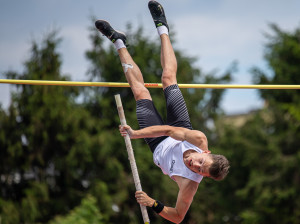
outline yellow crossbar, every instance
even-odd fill
[[[109,87],[130,87],[128,83],[123,82],[117,83],[119,82],[88,82],[66,81],[57,81],[35,80],[24,80],[4,79],[0,79],[0,83],[5,84],[15,84],[38,85],[44,85],[67,86],[86,86]],[[300,89],[300,85],[247,85],[225,84],[178,84],[179,88],[186,88],[219,89]],[[162,83],[145,83],[145,87],[150,88],[162,88]]]

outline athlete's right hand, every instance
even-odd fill
[[[135,135],[134,136],[135,131],[128,125],[119,125],[119,130],[121,135],[124,137],[128,135],[130,135],[128,136],[132,139],[134,139]]]

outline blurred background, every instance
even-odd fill
[[[137,129],[134,98],[129,88],[66,87],[13,85],[0,84],[0,223],[142,223],[141,213],[134,197],[135,190],[124,141],[119,135],[117,128],[119,121],[113,95],[117,93],[121,94],[128,123]],[[231,163],[231,171],[225,181],[217,182],[206,178],[202,182],[192,205],[183,223],[299,223],[300,217],[299,189],[300,175],[300,90],[243,90],[183,89],[194,128],[205,132],[209,140],[210,151],[228,156]],[[30,0],[25,2],[9,1],[0,1],[0,79],[6,79],[94,81],[126,82],[114,46],[94,28],[94,20],[107,19],[115,29],[126,31],[129,45],[128,49],[144,74],[145,82],[160,82],[160,43],[145,1],[130,0],[126,1],[44,1]],[[170,34],[178,61],[178,83],[249,84],[300,84],[300,20],[298,11],[300,2],[294,0],[286,2],[278,1],[196,1],[162,0],[170,27]],[[143,140],[132,140],[144,192],[170,206],[175,206],[178,189],[174,182],[162,174],[159,168],[153,165],[152,154]],[[165,104],[161,89],[149,89],[159,111],[165,117]],[[151,223],[169,223],[149,210]]]

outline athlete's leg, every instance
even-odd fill
[[[144,82],[142,74],[139,68],[133,60],[126,48],[122,48],[118,50],[119,55],[127,81],[129,83],[133,93],[136,101],[142,99],[147,99],[151,100],[151,98],[150,94],[148,90],[144,85]]]
[[[168,86],[172,85],[177,84],[176,74],[177,72],[177,62],[174,51],[172,46],[168,35],[166,34],[162,34],[161,36],[160,34],[161,44],[161,64],[163,69],[162,78],[162,82],[164,90]]]
[[[149,126],[158,125],[163,125],[164,123],[161,117],[157,111],[153,103],[149,92],[147,88],[145,88],[142,74],[139,68],[133,60],[126,48],[126,35],[113,29],[107,21],[102,20],[98,20],[95,24],[98,30],[112,41],[115,45],[119,55],[123,68],[126,78],[129,83],[135,98],[136,102],[136,112],[138,121],[140,128],[144,128]],[[160,137],[158,138],[146,138],[145,140],[149,146],[153,153],[155,149],[160,142],[167,137]]]
[[[144,86],[144,82],[142,74],[139,68],[133,60],[127,49],[125,45],[126,43],[126,38],[125,34],[118,31],[114,30],[108,22],[104,20],[97,20],[95,24],[98,30],[115,44],[121,61],[126,78],[131,88],[134,95],[136,101],[142,99],[147,99],[152,100],[148,89]]]
[[[164,11],[164,10],[161,4],[155,1],[149,1],[148,6],[156,27],[161,40],[161,63],[163,70],[162,77],[162,81],[163,87],[164,89],[169,86],[175,84],[177,84],[176,76],[177,68],[177,62],[173,48],[170,41],[169,34],[169,29]]]
[[[167,110],[167,124],[174,126],[184,127],[187,128],[192,129],[186,105],[180,89],[178,88],[176,76],[177,70],[177,62],[174,51],[169,38],[169,29],[164,11],[164,10],[161,4],[155,1],[150,1],[148,4],[150,12],[154,21],[156,27],[161,40],[161,64],[163,69],[162,80],[163,87],[166,100]]]

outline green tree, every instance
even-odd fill
[[[90,145],[89,132],[94,131],[94,122],[90,120],[87,112],[74,102],[80,92],[80,88],[68,87],[19,85],[12,96],[12,102],[7,112],[1,110],[0,137],[0,154],[1,192],[0,209],[2,221],[6,223],[31,223],[48,221],[53,215],[66,212],[79,203],[86,190],[84,181],[88,179],[90,168],[93,164],[93,150],[86,150]],[[40,45],[33,40],[30,58],[24,63],[25,69],[23,75],[15,72],[8,72],[6,77],[19,79],[46,80],[69,80],[68,76],[61,75],[61,58],[57,50],[58,45],[62,39],[58,39],[55,31],[48,34]]]
[[[261,98],[266,101],[266,107],[258,112],[241,127],[231,126],[224,126],[219,129],[218,148],[223,150],[230,160],[232,168],[229,176],[222,187],[216,186],[224,199],[228,201],[222,209],[227,221],[231,223],[299,223],[300,215],[299,191],[300,169],[300,121],[299,117],[300,105],[300,90],[260,90]],[[268,41],[266,45],[265,58],[270,70],[264,71],[258,68],[253,69],[256,84],[300,84],[300,78],[300,30],[296,29],[293,33],[284,32],[275,25],[271,25],[273,35],[267,35]],[[221,220],[222,216],[220,212],[213,220]]]
[[[268,142],[267,142],[271,152],[275,152],[270,157],[270,163],[265,167],[266,180],[262,181],[262,184],[267,185],[255,202],[260,201],[267,208],[258,208],[262,219],[275,223],[278,219],[283,223],[298,223],[300,218],[299,190],[300,170],[300,110],[300,90],[272,90],[268,91],[262,90],[260,92],[262,97],[268,104],[267,111],[272,122],[266,124],[266,130],[269,135]],[[273,35],[267,35],[269,42],[266,46],[265,58],[271,70],[271,75],[256,68],[252,71],[256,76],[256,83],[261,84],[300,84],[300,27],[291,33],[282,31],[277,25],[271,25]],[[280,210],[280,214],[276,213]]]
[[[56,217],[53,221],[49,222],[49,224],[72,224],[76,223],[81,224],[102,224],[106,223],[104,219],[102,214],[99,211],[97,207],[96,199],[92,196],[87,196],[87,197],[83,199],[80,205],[75,208],[71,211],[65,216],[60,216]]]

